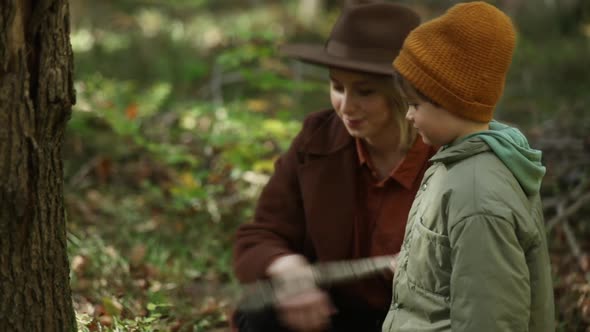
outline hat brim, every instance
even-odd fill
[[[344,58],[328,54],[323,46],[311,44],[297,43],[299,44],[289,44],[281,46],[279,51],[282,55],[294,58],[306,62],[317,65],[329,67],[335,67],[357,71],[385,75],[393,75],[394,71],[392,64],[393,60],[392,58],[390,62],[375,62],[357,61],[353,59]]]

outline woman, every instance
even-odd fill
[[[406,105],[393,87],[392,62],[409,32],[419,24],[419,16],[408,8],[390,3],[370,3],[352,6],[344,9],[324,47],[308,45],[289,45],[282,50],[288,55],[307,62],[328,67],[330,72],[330,96],[333,109],[314,113],[307,117],[300,132],[287,152],[276,161],[274,174],[260,196],[253,222],[242,225],[237,231],[234,252],[234,271],[243,284],[270,277],[308,276],[311,281],[309,264],[313,263],[394,254],[400,250],[409,209],[433,150],[416,138],[416,133],[405,119]],[[272,311],[263,315],[237,312],[235,322],[240,331],[379,331],[391,301],[391,275],[376,277],[325,290],[317,288],[312,281],[306,290],[294,295],[285,295],[279,288],[276,293],[279,302]]]

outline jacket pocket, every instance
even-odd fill
[[[413,227],[407,263],[407,273],[410,283],[423,290],[437,294],[445,297],[450,295],[451,258],[451,251],[449,239],[446,235],[439,234],[425,227],[421,217],[414,223]]]

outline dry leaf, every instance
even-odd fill
[[[131,249],[130,257],[130,261],[131,265],[136,266],[140,265],[143,261],[146,255],[147,251],[147,247],[144,244],[140,244],[135,246]]]
[[[138,113],[138,105],[135,103],[131,103],[130,106],[129,104],[125,110],[125,114],[128,119],[133,120],[137,117]]]
[[[87,258],[83,256],[79,255],[77,255],[72,258],[71,263],[71,270],[77,275],[81,275],[83,272],[85,266],[87,266]]]
[[[119,317],[123,309],[123,306],[116,298],[112,297],[103,297],[102,302],[105,312],[109,315]]]

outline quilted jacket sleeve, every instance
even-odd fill
[[[457,332],[463,331],[494,332],[527,331],[529,327],[531,298],[529,276],[525,255],[515,231],[514,223],[501,218],[487,215],[475,215],[458,222],[450,231],[452,254],[451,258],[453,267],[451,278],[451,317],[452,331]]]

